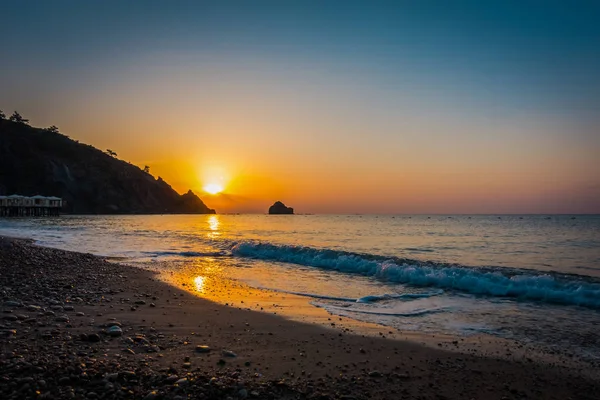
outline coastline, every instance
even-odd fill
[[[486,357],[500,358],[511,361],[527,361],[531,360],[548,364],[552,363],[571,368],[583,369],[584,373],[591,369],[600,367],[595,361],[568,356],[568,354],[535,342],[529,343],[509,339],[482,332],[465,335],[458,335],[439,333],[429,333],[411,329],[404,330],[384,325],[362,321],[348,317],[331,314],[325,308],[313,304],[313,297],[269,289],[255,288],[241,281],[220,276],[211,276],[206,267],[184,263],[179,263],[174,267],[167,261],[156,263],[137,262],[124,264],[155,271],[160,280],[180,290],[221,305],[251,311],[276,315],[287,320],[315,325],[325,329],[355,335],[386,338],[425,346],[435,349],[443,349],[459,354],[468,354]],[[200,288],[196,280],[200,278],[202,282]]]
[[[175,283],[167,284],[152,271],[106,261],[96,256],[36,246],[27,240],[0,238],[0,292],[2,299],[0,378],[0,397],[8,399],[39,398],[194,398],[413,398],[437,399],[590,398],[600,391],[600,374],[569,359],[530,357],[507,343],[482,351],[471,351],[466,344],[462,352],[449,351],[440,347],[459,347],[451,338],[437,339],[443,346],[417,344],[423,337],[403,335],[366,335],[348,320],[329,327],[295,321],[281,316],[252,310],[252,306],[240,303],[225,306],[196,296]],[[105,334],[107,323],[120,322],[122,335],[112,337]],[[211,346],[206,354],[195,351],[198,345]],[[235,295],[230,290],[222,293],[239,299],[243,289]],[[339,323],[338,317],[330,316],[332,323]]]

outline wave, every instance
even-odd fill
[[[261,287],[263,289],[300,296],[318,299],[347,302],[358,303],[371,303],[388,300],[401,300],[399,299],[409,300],[432,297],[443,293],[443,290],[433,292],[419,293],[386,294],[378,295],[370,295],[358,298],[352,298],[332,296],[301,292],[291,291],[273,288]]]
[[[581,277],[546,273],[536,274],[530,270],[503,268],[468,267],[454,264],[446,264],[403,259],[392,259],[373,255],[352,253],[335,250],[245,241],[233,244],[231,251],[234,256],[282,262],[368,276],[387,281],[422,287],[432,287],[460,291],[477,295],[507,297],[558,304],[583,306],[593,308],[600,308],[600,284],[596,281],[584,281]]]
[[[319,307],[338,315],[341,313],[345,314],[352,313],[356,313],[374,315],[382,316],[405,317],[414,317],[445,312],[451,309],[448,307],[442,307],[420,308],[408,311],[398,311],[381,309],[377,310],[368,310],[352,308],[346,308],[313,302],[312,305]]]
[[[370,303],[387,300],[393,300],[404,299],[409,300],[422,298],[426,298],[439,295],[444,293],[442,289],[434,292],[418,293],[389,294],[377,295],[371,295],[362,297],[356,300],[357,303]]]

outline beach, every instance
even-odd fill
[[[248,305],[235,301],[225,305],[209,301],[159,279],[155,272],[106,261],[97,256],[35,246],[31,241],[2,238],[0,242],[0,283],[2,302],[0,377],[0,397],[7,399],[40,398],[139,398],[143,399],[224,398],[334,398],[511,399],[515,398],[594,399],[600,391],[600,379],[597,368],[570,358],[552,354],[531,356],[506,342],[490,341],[488,348],[482,339],[475,347],[462,343],[465,338],[440,338],[437,348],[427,339],[420,345],[413,332],[411,341],[389,333],[382,326],[378,335],[366,333],[333,315],[329,326],[297,322],[275,314],[248,310]]]
[[[600,73],[600,2],[529,2],[287,1],[145,1],[3,1],[0,34],[4,39],[0,78],[0,400],[45,399],[136,399],[144,400],[229,399],[600,400]]]

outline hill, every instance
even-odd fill
[[[181,213],[203,214],[216,212],[207,207],[197,195],[190,191],[183,195],[178,193],[160,177],[156,179],[136,166],[100,151],[92,146],[80,143],[56,131],[36,128],[20,123],[0,118],[0,196],[9,194],[58,196],[67,201],[65,211],[76,214]]]

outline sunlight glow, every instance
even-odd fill
[[[201,276],[196,276],[198,277],[194,278],[194,284],[197,291],[201,293],[204,293],[205,277]]]
[[[219,184],[215,183],[212,183],[205,185],[203,188],[204,191],[210,194],[217,194],[223,191],[223,186]]]

